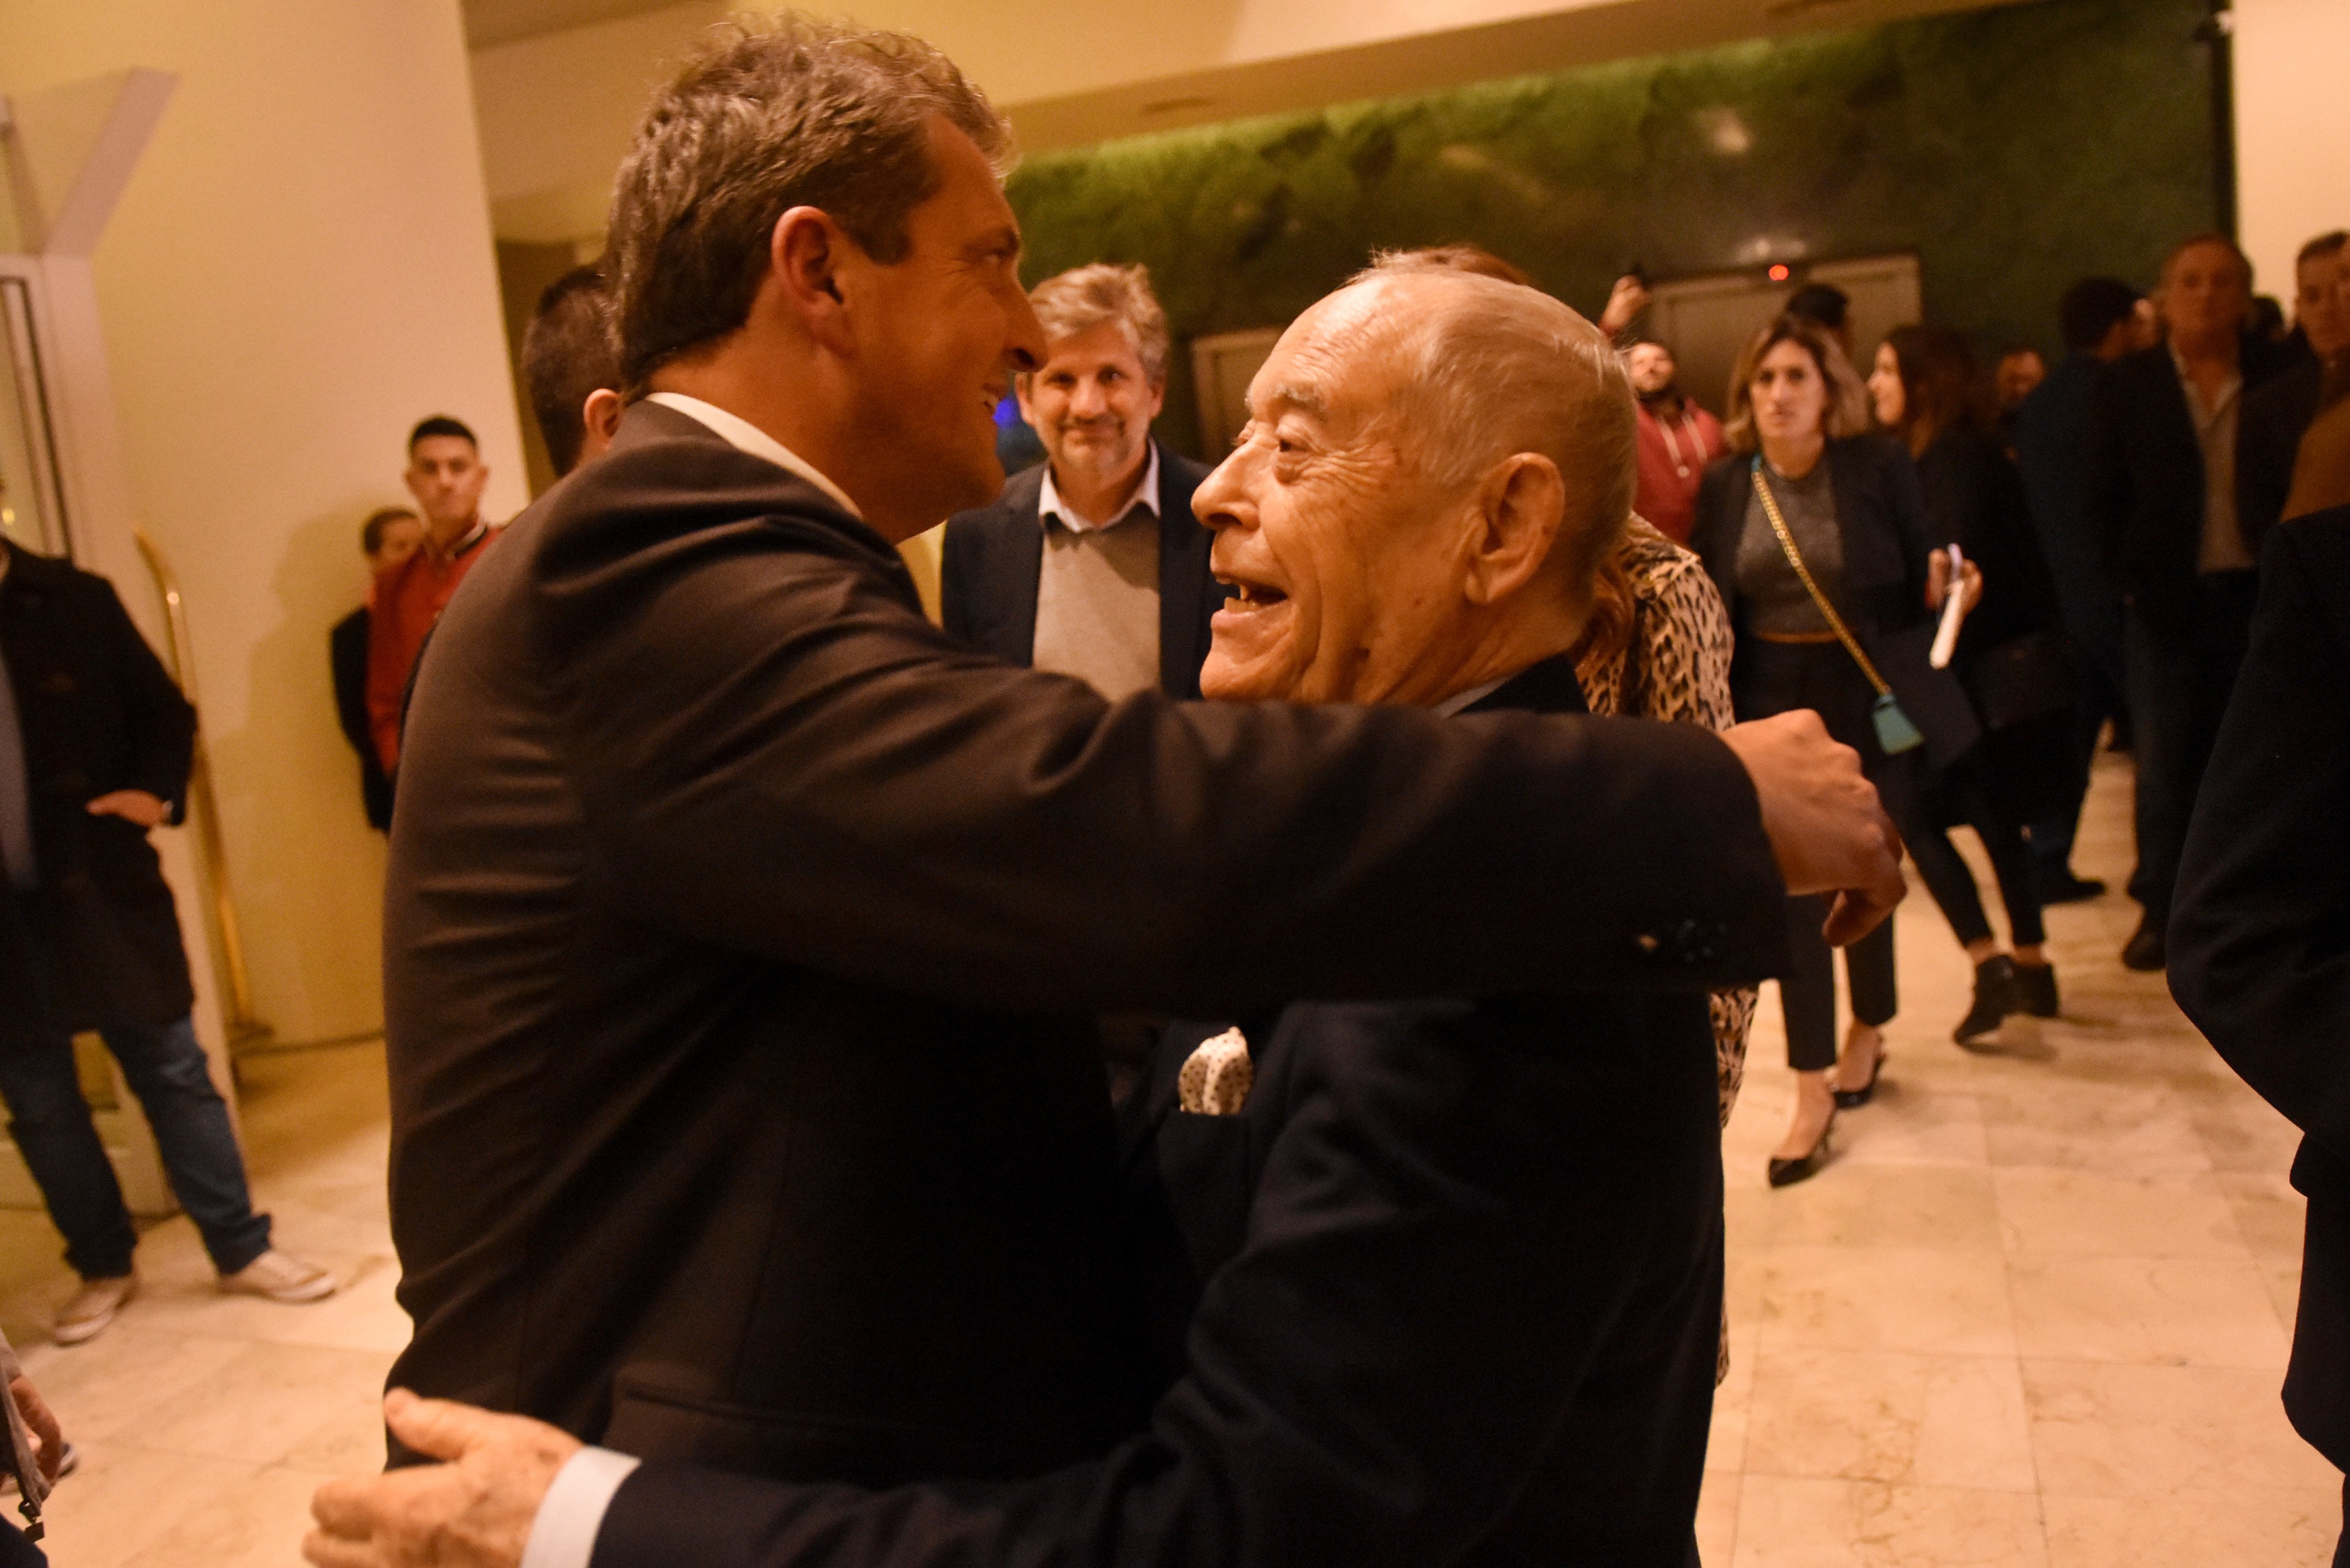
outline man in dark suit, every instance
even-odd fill
[[[382,832],[389,829],[392,803],[392,783],[384,771],[371,734],[366,693],[369,661],[370,611],[364,603],[330,628],[330,663],[338,722],[359,758],[362,805],[370,826]],[[361,545],[372,577],[380,577],[405,562],[421,545],[424,526],[415,514],[403,508],[382,508],[370,514],[362,525]]]
[[[547,1428],[491,1420],[473,1428],[570,1478],[546,1500],[534,1561],[569,1567],[778,1563],[825,1540],[834,1562],[1279,1564],[1572,1562],[1681,1568],[1690,1563],[1721,1314],[1721,1194],[1713,1047],[1702,996],[1547,993],[1490,1001],[1299,1005],[1233,1031],[1179,1029],[1125,1110],[1129,1213],[1159,1400],[1149,1425],[1097,1461],[1014,1487],[920,1485],[878,1495],[773,1486],[658,1462],[630,1476],[610,1452],[573,1453]],[[1205,680],[1211,696],[1405,704],[1464,714],[1584,712],[1574,661],[1596,565],[1625,526],[1634,482],[1632,404],[1624,371],[1601,334],[1543,295],[1482,276],[1378,274],[1322,303],[1293,327],[1259,377],[1252,411],[1283,434],[1248,443],[1201,487],[1201,512],[1219,535],[1218,566],[1243,593],[1220,622]],[[313,1538],[314,1562],[378,1565],[432,1511],[410,1506],[396,1527]],[[322,1492],[319,1513],[331,1528],[382,1496],[429,1497],[461,1469]],[[435,1425],[468,1422],[448,1407],[395,1408],[394,1428],[454,1455]],[[1419,366],[1453,361],[1490,368],[1477,382],[1447,389],[1416,379]]]
[[[543,290],[524,335],[519,359],[526,397],[557,479],[608,450],[623,407],[618,391],[619,373],[611,335],[610,290],[600,265],[590,264],[566,272]]]
[[[2069,355],[2017,410],[2013,434],[2016,460],[2025,484],[2033,528],[2053,580],[2076,680],[2071,775],[2063,808],[2030,825],[2030,840],[2043,903],[2070,902],[2103,894],[2104,882],[2077,877],[2069,864],[2098,740],[2106,722],[2125,713],[2124,609],[2102,564],[2100,544],[2084,510],[2092,399],[2103,367],[2159,341],[2152,307],[2141,291],[2115,277],[2088,277],[2068,287],[2059,304],[2059,320]]]
[[[2129,890],[2145,913],[2122,954],[2126,966],[2158,971],[2180,855],[2203,770],[2242,653],[2256,589],[2256,540],[2247,538],[2239,450],[2243,400],[2279,368],[2280,348],[2245,331],[2251,288],[2251,265],[2230,239],[2209,234],[2182,243],[2165,264],[2159,301],[2168,341],[2106,366],[2093,400],[2085,509],[2099,539],[2106,568],[2126,600],[2126,650],[2137,777],[2136,818],[2137,858]]]
[[[947,525],[941,568],[943,625],[951,634],[1008,662],[1077,675],[1113,699],[1152,685],[1172,697],[1198,697],[1211,616],[1224,599],[1209,569],[1210,535],[1191,515],[1191,496],[1208,469],[1160,445],[1149,431],[1163,404],[1169,342],[1165,319],[1143,267],[1094,264],[1047,279],[1029,296],[1047,336],[1044,363],[1015,379],[1022,413],[1045,446],[1046,461],[1011,478],[994,505],[956,515]]]
[[[1678,725],[1172,702],[1150,691],[1111,704],[1084,682],[988,659],[929,626],[889,544],[997,490],[992,410],[1007,369],[1040,362],[1044,338],[1017,280],[1018,231],[991,161],[1004,127],[949,62],[917,41],[786,18],[722,37],[659,96],[619,181],[613,234],[623,381],[645,391],[609,452],[530,508],[450,605],[420,673],[407,731],[386,910],[393,1228],[415,1332],[394,1381],[545,1418],[631,1451],[781,1475],[868,1481],[1024,1473],[1099,1450],[1139,1410],[1107,1098],[1087,1015],[1112,1009],[1232,1013],[1300,995],[1460,994],[1601,983],[1689,990],[1755,976],[1776,962],[1781,886],[1847,888],[1838,933],[1867,929],[1898,895],[1890,837],[1851,760],[1800,722],[1711,738]],[[852,146],[807,127],[865,126]]]
[[[2296,258],[2296,327],[2292,342],[2298,350],[2267,383],[2245,396],[2240,457],[2244,529],[2256,552],[2264,535],[2284,514],[2303,437],[2318,410],[2326,364],[2350,348],[2350,314],[2345,314],[2336,286],[2337,271],[2350,235],[2336,230],[2308,241]]]
[[[148,832],[182,819],[196,717],[104,579],[0,541],[0,1088],[15,1137],[83,1284],[60,1311],[52,1332],[60,1344],[80,1343],[103,1331],[136,1293],[134,1225],[78,1083],[72,1035],[99,1033],[143,1108],[176,1197],[196,1223],[224,1289],[290,1302],[318,1300],[336,1287],[328,1272],[271,1248],[269,1216],[253,1211],[241,1155],[191,1017],[193,993],[173,901]]]
[[[2298,1431],[2334,1464],[2350,1472],[2350,508],[2338,508],[2280,524],[2263,550],[2262,592],[2250,647],[2198,804],[2170,930],[2172,994],[2231,1067],[2305,1134],[2291,1178],[2308,1200],[2301,1293],[2283,1403]],[[2334,1560],[2350,1568],[2350,1532]]]

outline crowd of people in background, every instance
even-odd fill
[[[2302,249],[2290,324],[2261,325],[2242,252],[2215,233],[2177,245],[2151,294],[2111,276],[2081,279],[2056,304],[2066,356],[2052,371],[2035,348],[2010,347],[1984,374],[1965,332],[1937,322],[1900,327],[1857,358],[1846,296],[1825,283],[1796,287],[1742,353],[1718,416],[1680,383],[1673,346],[1639,330],[1651,294],[1643,277],[1618,279],[1597,322],[1617,345],[1637,405],[1638,533],[1614,579],[1627,607],[1633,586],[1702,575],[1719,595],[1721,635],[1692,611],[1648,618],[1649,667],[1687,671],[1719,639],[1724,687],[1712,722],[1809,707],[1866,758],[1929,892],[1974,968],[1974,994],[1952,1037],[1981,1047],[2013,1015],[2057,1016],[2061,992],[2046,950],[2043,909],[2106,891],[2071,867],[2073,842],[2100,741],[2135,756],[2138,859],[2127,889],[2145,913],[2120,958],[2131,969],[2159,970],[2180,847],[2250,623],[2261,541],[2280,518],[2318,509],[2345,487],[2342,405],[2350,404],[2350,254],[2336,232]],[[1163,408],[1170,337],[1145,268],[1096,263],[1045,280],[1033,293],[1054,357],[1016,383],[1017,427],[1045,456],[1011,478],[997,506],[951,520],[942,537],[941,614],[956,637],[1011,661],[1076,674],[1113,696],[1144,686],[1195,696],[1211,616],[1224,599],[1190,499],[1207,471],[1150,433]],[[412,431],[405,481],[420,509],[382,508],[361,529],[373,581],[367,604],[333,629],[336,693],[370,823],[388,827],[401,701],[430,627],[496,531],[479,514],[487,472],[469,428],[435,415]],[[1839,1041],[1832,958],[1808,900],[1792,913],[1799,962],[1781,988],[1797,1108],[1770,1171],[1774,1184],[1805,1179],[1825,1164],[1835,1111],[1868,1103],[1898,999],[1889,926],[1845,953],[1847,1022]],[[527,396],[558,475],[608,446],[620,414],[605,279],[592,264],[566,274],[544,292],[520,352]],[[1528,274],[1477,246],[1457,244],[1402,254],[1531,286]],[[1928,657],[1955,547],[1967,614],[1948,658]],[[1971,828],[1991,867],[2004,917],[2002,942],[1950,829]],[[1586,695],[1619,701],[1641,665],[1619,649]],[[1918,740],[1888,750],[1878,719],[1889,698]],[[1648,709],[1671,708],[1673,681],[1645,688]]]
[[[1985,369],[1965,333],[1934,321],[1856,345],[1848,299],[1822,284],[1797,287],[1741,351],[1718,416],[1681,383],[1672,345],[1641,334],[1648,287],[1618,281],[1594,332],[1506,258],[1460,244],[1371,256],[1365,272],[1308,312],[1253,387],[1251,436],[1211,472],[1157,440],[1170,351],[1166,320],[1145,268],[1087,265],[1036,285],[1025,300],[1042,337],[1016,359],[1012,392],[1044,459],[945,521],[941,571],[944,644],[895,643],[889,659],[967,684],[980,717],[920,712],[918,694],[850,724],[855,825],[944,753],[874,741],[912,722],[962,760],[948,794],[1008,787],[1005,763],[1049,771],[1024,748],[1067,728],[1081,771],[1128,767],[1176,774],[1170,797],[1190,800],[1194,741],[1150,740],[1158,695],[1417,707],[1455,712],[1626,713],[1723,730],[1807,711],[1856,756],[1972,970],[1972,995],[1952,1039],[1970,1050],[2018,1016],[2056,1017],[2061,1006],[2044,908],[2105,895],[2072,867],[2072,848],[2099,744],[2128,751],[2136,769],[2137,864],[2127,889],[2144,916],[2117,959],[2159,971],[2168,961],[2184,864],[2210,889],[2246,879],[2197,827],[2196,804],[2251,643],[2263,548],[2282,521],[2350,502],[2350,254],[2340,233],[2302,251],[2291,323],[2256,312],[2250,262],[2215,233],[2178,244],[2152,290],[2093,277],[2055,303],[2067,355],[2053,370],[2034,348],[2012,348]],[[1383,1430],[1434,1435],[1425,1460],[1447,1480],[1420,1509],[1393,1517],[1396,1542],[1460,1525],[1445,1510],[1467,1501],[1532,1550],[1586,1540],[1624,1561],[1686,1561],[1711,1383],[1728,1366],[1721,1308],[1719,1179],[1702,1171],[1734,1105],[1760,971],[1717,960],[1737,932],[1690,920],[1640,939],[1643,959],[1690,965],[1722,981],[1702,1008],[1544,1012],[1473,1003],[1433,1018],[1296,1008],[1186,1033],[1155,1012],[1101,1016],[1076,1050],[1097,1046],[1121,1104],[1146,1106],[1191,1260],[1169,1337],[1165,1411],[1198,1405],[1195,1423],[1160,1419],[1055,1493],[1000,1490],[946,1503],[920,1493],[929,1525],[990,1541],[1003,1518],[1031,1532],[1080,1531],[1104,1510],[1185,1517],[1207,1506],[1198,1476],[1238,1477],[1248,1494],[1232,1506],[1277,1516],[1313,1486],[1295,1456],[1311,1446],[1312,1397],[1284,1402],[1285,1345],[1360,1359],[1365,1404],[1382,1405]],[[533,406],[559,472],[591,464],[618,441],[629,455],[597,467],[540,511],[541,533],[667,504],[658,457],[695,471],[760,518],[855,520],[837,539],[776,568],[894,577],[867,556],[897,536],[794,447],[723,405],[733,392],[754,399],[783,352],[824,356],[796,334],[800,318],[855,312],[824,274],[839,252],[791,250],[779,223],[761,305],[728,322],[686,322],[719,347],[691,374],[648,379],[669,358],[653,317],[707,310],[626,269],[582,269],[548,289],[521,357]],[[1389,1104],[1380,1045],[1419,1038],[1480,1039],[1513,1063],[1532,1021],[1677,1044],[1711,1037],[1718,1119],[1696,1129],[1652,1106],[1681,1142],[1649,1140],[1641,1116],[1576,1117],[1594,1087],[1531,1073],[1509,1092],[1537,1135],[1512,1158],[1458,1175],[1464,1191],[1509,1165],[1514,1180],[1479,1194],[1493,1213],[1542,1216],[1523,1236],[1482,1231],[1459,1212],[1423,1261],[1428,1236],[1384,1209],[1350,1125],[1344,1148],[1316,1147],[1317,1095],[1440,1165],[1429,1127],[1416,1126],[1429,1086],[1418,1078]],[[471,431],[437,415],[410,439],[408,483],[419,508],[369,517],[362,544],[376,574],[365,613],[337,628],[333,646],[347,731],[359,751],[371,821],[401,763],[402,717],[421,653],[459,583],[499,537],[479,513],[485,473]],[[1768,1163],[1773,1188],[1828,1168],[1838,1112],[1870,1103],[1899,1010],[1890,919],[1855,920],[1829,881],[1790,897],[1760,922],[1791,959],[1779,970],[1789,1064],[1797,1082],[1786,1134]],[[841,1530],[888,1515],[893,1495],[839,1491],[811,1501],[787,1487],[743,1491],[704,1511],[691,1471],[619,1490],[634,1461],[477,1411],[394,1403],[391,1427],[408,1459],[512,1443],[541,1456],[517,1506],[577,1511],[581,1543],[603,1529],[665,1544],[646,1561],[683,1561],[699,1531],[712,1549],[802,1516]],[[659,1318],[689,1339],[727,1311],[716,1299],[649,1307],[611,1296],[604,1277],[621,1266],[598,1237],[574,1248],[593,1263],[567,1348],[546,1352],[567,1376],[515,1403],[571,1430],[604,1429],[623,1446],[728,1456],[743,1417],[650,1393],[617,1357]],[[1659,1293],[1649,1306],[1589,1330],[1588,1345],[1609,1367],[1628,1370],[1620,1405],[1605,1409],[1594,1386],[1480,1386],[1479,1432],[1446,1426],[1456,1386],[1375,1371],[1414,1363],[1460,1334],[1462,1298],[1422,1298],[1427,1278],[1477,1279],[1507,1253],[1475,1321],[1485,1348],[1566,1333],[1590,1301],[1618,1288]],[[393,1177],[421,1194],[400,1242],[420,1333],[395,1376],[495,1404],[501,1388],[470,1331],[451,1326],[477,1309],[462,1281],[479,1239],[459,1218],[472,1199],[462,1177],[411,1147]],[[525,799],[554,801],[529,745],[500,749],[495,732],[539,724],[536,692],[448,691],[436,716],[440,798],[463,802],[507,789],[493,815]],[[507,1022],[473,1008],[475,990],[441,976],[432,1024],[393,1045],[395,1087],[445,1100],[475,1067],[512,1049]],[[533,556],[499,567],[475,597],[466,667],[511,670],[545,655],[523,619],[573,615],[525,575],[577,569]],[[697,981],[683,963],[611,1000],[616,1040],[639,1023],[659,1050],[627,1048],[610,1070],[626,1075],[656,1054],[692,1054],[670,1016],[706,1014],[704,1043],[729,1063],[733,1023],[687,994]],[[391,1540],[426,1516],[392,1484],[322,1493],[313,1561],[380,1562],[340,1542]],[[1322,1262],[1282,1252],[1289,1205],[1357,1192],[1347,1234],[1366,1249],[1344,1272],[1356,1309],[1323,1294],[1334,1276]],[[583,597],[619,595],[620,619],[569,628],[566,646],[616,645],[675,612],[674,589],[647,576],[639,600],[620,588],[652,552],[616,555]],[[1506,1517],[1481,1454],[1513,1451],[1508,1421],[1555,1422],[1581,1447],[1553,1447],[1542,1486],[1517,1488]],[[972,878],[924,863],[931,900],[889,907],[880,883],[852,877],[829,891],[849,911],[882,898],[889,931],[920,927],[997,870],[983,854]],[[845,1282],[822,1266],[817,1232],[859,1227],[830,1210],[803,1236],[791,1226],[698,1260],[704,1276],[725,1281],[764,1247]],[[449,831],[410,844],[409,921],[475,869]],[[802,693],[712,754],[723,780],[850,685]],[[946,209],[971,225],[996,221],[977,193],[989,121],[956,119],[963,207]],[[675,894],[690,943],[696,921],[732,919],[739,867]],[[898,1019],[863,991],[809,1028],[847,1027],[873,1004],[855,1054],[886,1054]],[[771,618],[786,636],[804,610],[783,581],[720,595],[734,615]],[[630,802],[664,787],[713,793],[640,755],[635,771],[596,784],[599,800]],[[2296,1359],[2303,1402],[2330,1408],[2345,1359],[2331,1340]],[[1444,451],[1509,427],[1507,482],[1461,470]],[[1332,483],[1310,503],[1286,470],[1291,414],[1303,451],[1338,454]],[[1112,1006],[1160,994],[1102,950],[1099,980],[1076,989]],[[1635,1238],[1592,1220],[1669,1188],[1684,1200]],[[488,1151],[451,1145],[452,1128],[481,1107],[452,1101],[421,1118],[452,1168]],[[994,1205],[938,1232],[937,1246],[962,1257],[1006,1220]],[[1220,1161],[1184,1116],[1230,1117],[1254,1161]],[[1462,505],[1480,510],[1475,545],[1433,545],[1425,515]],[[1461,1385],[1555,1366],[1543,1355],[1469,1356]],[[2003,938],[1952,830],[1979,838],[1999,895]],[[1266,1398],[1274,1417],[1243,1434],[1218,1416],[1234,1389]],[[659,1184],[640,1194],[643,1252],[680,1263],[656,1211]],[[1661,1057],[1597,1098],[1621,1110],[1667,1078]],[[1120,812],[1065,815],[1058,830],[1127,842]],[[912,634],[868,608],[825,635],[901,639]],[[750,545],[679,570],[715,593]],[[1537,1172],[1560,1139],[1594,1158],[1552,1185]],[[652,177],[631,198],[625,171],[616,236],[630,201],[650,213],[679,193]],[[1508,364],[1523,376],[1506,400],[1459,365]],[[1535,1276],[1529,1256],[1601,1260],[1592,1276]],[[1134,701],[1093,729],[1069,688]],[[1172,864],[1139,840],[1121,868],[1147,885]],[[791,1376],[837,1377],[858,1345],[844,1339],[819,1375],[768,1346]],[[1085,968],[1086,930],[1060,929],[1055,975]],[[1380,1521],[1371,1481],[1349,1511],[1366,1551]],[[920,1476],[933,1459],[851,1466],[858,1478]],[[1525,1118],[1479,1124],[1478,1138],[1516,1151]],[[1305,1196],[1284,1189],[1281,1151],[1308,1149]],[[2200,1017],[2229,1022],[2228,998],[2182,981]],[[1014,665],[1075,677],[1074,682],[993,686]],[[1292,929],[1281,961],[1296,965],[1330,929]],[[855,410],[795,410],[821,441]],[[873,1210],[871,1229],[925,1227],[929,1212]],[[1022,1354],[1050,1361],[1030,1322],[1006,1331]],[[908,501],[868,472],[853,488],[893,506]],[[1342,991],[1367,948],[1331,950]],[[888,1202],[863,1190],[830,1198],[843,1213]],[[1843,947],[1847,1016],[1840,1035],[1835,951]],[[994,997],[1019,978],[991,970],[977,989]],[[485,1228],[521,1223],[513,1203],[480,1219]],[[583,829],[576,813],[544,825],[554,838]],[[1037,1452],[1091,1451],[1067,1432]],[[1261,851],[1313,853],[1274,834]],[[961,1522],[954,1511],[975,1499],[986,1520]],[[1374,1325],[1350,1345],[1334,1324]]]

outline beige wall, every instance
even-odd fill
[[[176,72],[179,88],[96,255],[98,286],[134,508],[177,566],[193,626],[197,672],[260,1014],[289,1041],[354,1033],[379,1026],[380,846],[360,817],[353,758],[335,725],[325,659],[327,630],[364,589],[356,528],[369,507],[399,498],[404,431],[422,413],[447,410],[475,425],[493,469],[492,515],[521,504],[523,468],[457,0],[344,0],[300,7],[271,0],[77,0],[72,4],[0,4],[0,91],[47,87],[134,65]]]
[[[2342,0],[2235,0],[2234,85],[2241,241],[2252,259],[2261,290],[2289,301],[2295,286],[2293,259],[2302,243],[2322,233],[2350,226],[2350,101],[2343,91],[2344,72],[2350,67],[2350,5]]]

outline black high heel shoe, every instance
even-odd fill
[[[1785,1158],[1773,1156],[1769,1158],[1767,1168],[1768,1185],[1773,1189],[1783,1188],[1807,1179],[1823,1168],[1827,1160],[1835,1116],[1833,1110],[1813,1147],[1799,1157]]]
[[[1877,1091],[1885,1064],[1889,1054],[1888,1051],[1880,1046],[1867,1083],[1856,1090],[1836,1089],[1832,1092],[1835,1103],[1840,1109],[1856,1109],[1869,1104]]]

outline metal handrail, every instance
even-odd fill
[[[209,898],[205,909],[215,968],[225,1002],[224,1020],[232,1049],[250,1039],[267,1035],[271,1030],[255,1015],[250,978],[218,820],[219,815],[201,724],[195,738],[188,785],[187,821],[192,828]],[[135,542],[155,582],[169,628],[172,673],[186,699],[202,712],[184,604],[174,576],[156,545],[143,529],[133,529]]]

